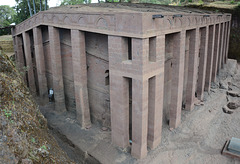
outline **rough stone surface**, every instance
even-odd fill
[[[222,108],[224,113],[231,114],[233,113],[233,110],[229,109],[228,106],[225,106]]]
[[[226,84],[222,82],[219,83],[219,88],[221,89],[225,89],[226,90],[228,88]]]
[[[233,97],[240,97],[240,93],[239,92],[231,91],[227,91],[227,94]],[[232,90],[232,89],[231,88],[231,90]]]
[[[229,69],[230,75],[236,74],[237,72],[238,66],[237,61],[232,59],[228,59],[227,67],[228,71]]]
[[[240,102],[229,102],[227,105],[227,107],[231,109],[235,109],[239,107],[240,107]]]
[[[216,89],[215,92],[211,92],[208,98],[203,106],[196,106],[191,112],[187,111],[183,111],[182,116],[182,124],[176,129],[169,131],[167,122],[163,122],[162,140],[160,145],[154,150],[149,150],[147,158],[140,160],[136,160],[129,155],[131,149],[123,149],[115,147],[111,142],[111,131],[102,131],[100,127],[93,125],[92,129],[86,130],[83,129],[71,119],[65,119],[68,118],[74,118],[74,115],[60,115],[56,113],[50,105],[41,106],[41,110],[48,120],[49,126],[53,128],[57,136],[63,135],[64,141],[73,144],[81,150],[78,154],[82,157],[81,160],[91,160],[91,163],[94,163],[89,157],[99,160],[95,163],[129,163],[133,164],[142,163],[156,164],[161,163],[171,163],[175,164],[182,163],[186,163],[187,160],[197,164],[208,163],[238,163],[238,160],[221,155],[221,150],[226,140],[231,138],[233,136],[239,136],[240,134],[239,124],[240,110],[236,109],[233,114],[227,114],[222,111],[222,107],[228,103],[226,100],[226,93],[220,89]],[[240,79],[240,74],[233,77],[229,76],[225,79],[220,79],[227,83],[231,81],[235,86]],[[216,81],[219,81],[219,77],[217,77]],[[66,150],[66,145],[62,147]],[[72,155],[69,150],[69,155]]]
[[[83,128],[91,128],[91,123],[96,124],[112,129],[112,143],[127,150],[130,145],[128,140],[132,140],[131,153],[135,158],[141,159],[147,156],[148,151],[147,147],[154,149],[161,143],[163,118],[167,118],[171,130],[180,126],[182,119],[182,107],[189,111],[193,109],[195,97],[202,101],[199,105],[204,105],[207,99],[203,90],[209,92],[211,82],[216,80],[216,73],[220,71],[226,63],[227,56],[228,30],[228,23],[231,19],[231,15],[225,14],[219,15],[213,12],[194,10],[187,8],[145,4],[132,4],[122,3],[114,4],[103,3],[97,4],[58,7],[39,13],[19,24],[13,30],[17,62],[20,70],[26,67],[28,72],[24,78],[29,87],[31,92],[46,98],[46,90],[50,88],[54,89],[54,105],[56,111],[76,113],[77,120]],[[227,84],[221,80],[219,87],[223,89],[228,89]],[[161,13],[164,17],[160,18],[156,13]]]

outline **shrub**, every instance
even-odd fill
[[[234,4],[235,2],[235,0],[231,0],[230,3],[230,4]]]
[[[201,5],[203,5],[205,3],[201,0],[200,0],[197,2]]]

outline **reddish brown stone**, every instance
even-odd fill
[[[50,51],[52,59],[51,62],[52,71],[53,85],[54,94],[55,106],[56,111],[64,112],[66,110],[65,101],[64,88],[63,84],[62,67],[61,55],[60,46],[60,42],[59,29],[55,27],[49,26],[48,29],[49,35]]]
[[[209,28],[207,25],[206,27],[200,28],[200,43],[199,56],[200,54],[199,61],[198,79],[197,88],[197,95],[198,99],[203,100],[204,87],[205,83],[207,60],[208,41],[209,33]]]
[[[42,37],[42,33],[41,28],[39,28],[35,27],[36,28],[33,28],[34,45],[35,51],[36,63],[38,79],[39,92],[39,96],[43,98],[44,96],[46,97],[48,93],[47,82],[46,76],[45,73],[45,61],[43,49]]]
[[[221,29],[221,25],[219,24],[214,25],[216,26],[215,33],[214,51],[213,60],[212,76],[212,77],[211,81],[214,82],[216,81],[216,78],[218,69],[218,65],[220,50],[219,51],[220,47],[219,49],[220,45],[220,39]]]
[[[93,5],[86,6],[82,5],[75,8],[65,6],[41,12],[21,23],[12,30],[13,34],[18,68],[22,71],[24,66],[29,67],[25,81],[29,83],[29,87],[32,92],[38,91],[42,98],[46,97],[47,88],[54,88],[55,106],[56,110],[61,112],[70,111],[76,111],[76,117],[83,128],[87,128],[96,123],[111,130],[113,144],[125,148],[131,145],[131,154],[136,158],[144,158],[147,154],[147,146],[153,149],[161,143],[162,119],[166,117],[170,122],[170,129],[177,128],[181,122],[181,111],[183,106],[187,110],[193,110],[195,101],[195,91],[199,100],[203,100],[203,91],[209,91],[211,81],[215,81],[217,72],[227,60],[231,16],[227,14],[218,15],[214,13],[194,12],[190,14],[180,7],[173,9],[165,6],[164,10],[156,5],[149,10],[143,9],[141,4],[136,7],[127,7],[121,4],[111,4],[102,4],[101,10]],[[67,15],[64,11],[68,11]]]
[[[84,32],[81,32],[77,30],[71,30],[71,37],[72,49],[73,69],[74,78],[75,92],[75,98],[76,104],[77,118],[80,123],[84,128],[89,127],[91,126],[90,115],[89,104],[88,100],[87,79],[87,72],[85,44],[85,37]]]
[[[28,75],[27,77],[30,91],[34,94],[36,94],[36,90],[35,79],[33,69],[33,67],[31,47],[30,37],[28,32],[24,32],[23,35],[24,51],[25,58],[26,62],[27,75]]]
[[[215,25],[211,25],[210,27],[209,25],[209,37],[208,42],[207,55],[207,59],[206,72],[205,83],[204,90],[208,92],[210,91],[211,83],[212,74],[213,62],[214,45],[215,41]]]

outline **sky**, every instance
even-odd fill
[[[0,5],[9,5],[11,7],[15,6],[16,4],[15,0],[0,0]],[[48,4],[50,7],[54,7],[59,5],[61,2],[61,0],[48,0]],[[92,0],[92,3],[96,3],[99,1],[97,0]]]

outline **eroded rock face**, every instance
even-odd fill
[[[36,163],[72,163],[71,161],[58,145],[53,136],[49,134],[47,127],[47,122],[43,115],[39,112],[38,106],[35,102],[33,98],[22,79],[18,71],[17,72],[14,65],[7,56],[0,53],[0,100],[1,98],[0,105],[0,153],[2,148],[4,151],[4,158],[0,158],[0,163],[18,163],[18,162],[27,164]],[[38,149],[48,152],[49,156],[44,156]]]

